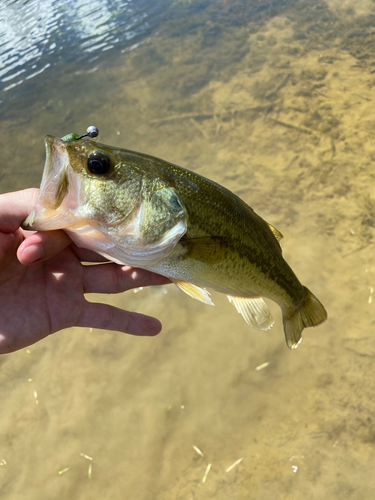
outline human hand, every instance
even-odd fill
[[[12,352],[32,344],[59,330],[73,326],[89,327],[115,330],[135,335],[157,335],[161,329],[161,323],[157,319],[137,313],[127,311],[105,304],[88,302],[85,298],[84,293],[116,293],[142,286],[165,284],[171,282],[166,278],[144,270],[131,268],[111,263],[85,266],[81,262],[101,262],[106,261],[101,256],[75,246],[64,231],[56,231],[33,233],[20,228],[21,223],[25,220],[35,205],[38,194],[38,189],[26,190],[0,195],[0,354]]]

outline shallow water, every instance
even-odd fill
[[[0,499],[164,499],[373,499],[375,446],[374,397],[375,320],[373,294],[375,279],[374,236],[375,219],[374,160],[375,7],[373,2],[245,1],[178,1],[162,2],[156,13],[146,1],[132,4],[138,17],[136,41],[118,35],[135,20],[120,12],[126,2],[98,2],[96,6],[106,6],[114,25],[103,15],[103,46],[93,50],[91,63],[81,46],[98,29],[96,17],[86,16],[71,1],[53,3],[71,9],[59,16],[60,26],[78,26],[75,38],[61,37],[61,55],[41,51],[38,60],[24,60],[7,72],[7,77],[21,69],[31,76],[33,63],[48,68],[9,90],[10,80],[0,81],[0,125],[3,142],[0,172],[0,192],[39,185],[44,161],[43,135],[82,132],[93,123],[100,129],[102,142],[152,154],[200,173],[231,189],[284,234],[283,253],[302,282],[318,296],[328,310],[329,320],[318,328],[305,330],[302,343],[295,352],[285,346],[280,310],[270,304],[277,323],[268,333],[251,330],[224,297],[215,293],[216,310],[191,299],[171,285],[99,299],[161,318],[164,331],[155,338],[138,338],[111,332],[82,329],[65,330],[27,349],[0,357]],[[5,19],[17,23],[11,9],[32,9],[44,2],[5,2],[0,9],[0,47]],[[51,20],[53,15],[45,9],[36,18]],[[116,44],[106,37],[111,28],[116,34]],[[244,459],[232,469],[225,471],[240,458]],[[203,484],[202,480],[209,463],[211,467]]]

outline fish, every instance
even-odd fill
[[[309,289],[302,285],[284,258],[280,244],[282,234],[258,215],[253,209],[228,189],[198,174],[158,158],[142,153],[98,143],[95,134],[70,134],[62,138],[47,135],[45,139],[46,159],[38,200],[22,227],[30,230],[45,231],[63,229],[78,247],[89,249],[116,263],[145,269],[167,277],[188,295],[206,304],[213,305],[210,293],[207,288],[226,295],[248,325],[258,330],[267,330],[275,323],[264,298],[275,302],[281,307],[286,344],[292,350],[301,342],[303,328],[319,325],[327,319],[327,312],[321,303]]]

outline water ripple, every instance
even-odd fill
[[[26,2],[15,0],[3,0],[0,4],[0,100],[5,97],[4,93],[9,91],[42,73],[54,70],[60,61],[87,63],[87,71],[92,71],[91,64],[93,57],[117,48],[122,52],[129,50],[141,43],[143,38],[148,39],[151,31],[165,14],[172,0],[163,0],[157,3],[146,0],[33,0]],[[13,97],[7,94],[7,99]],[[136,36],[139,40],[134,43]]]

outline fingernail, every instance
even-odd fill
[[[40,245],[33,245],[26,247],[22,253],[22,260],[23,260],[25,264],[31,264],[41,260],[44,256],[44,250],[42,246]]]

